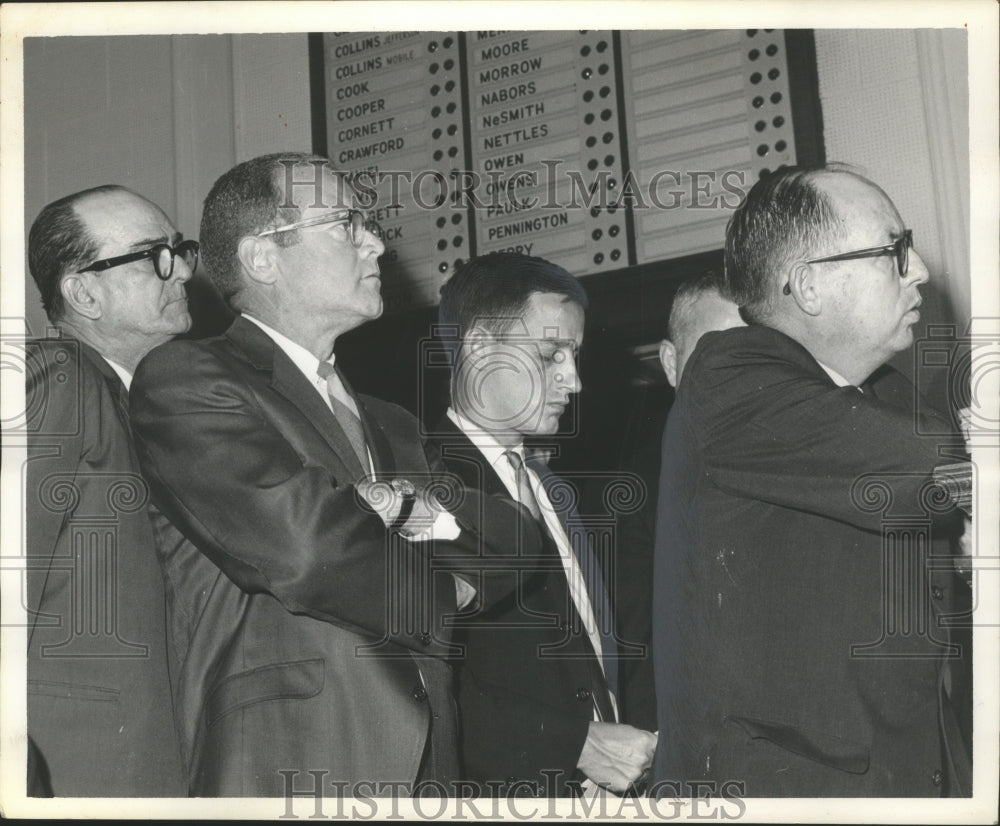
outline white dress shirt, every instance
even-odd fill
[[[603,671],[602,646],[597,623],[583,575],[567,534],[538,476],[525,462],[524,467],[547,529],[557,548],[564,568],[570,593]],[[501,446],[491,434],[469,420],[450,406],[446,415],[471,441],[498,475],[508,492],[515,501],[520,501],[515,472],[506,454],[509,450],[519,454],[523,463],[525,459],[523,443],[510,447]]]
[[[817,362],[822,369],[826,372],[838,387],[853,386],[849,381],[836,371],[828,366],[817,360]],[[863,392],[860,387],[856,386],[859,392]]]
[[[304,347],[275,330],[263,322],[246,313],[242,313],[242,317],[256,325],[268,335],[289,358],[309,381],[321,397],[328,408],[333,412],[333,406],[328,394],[327,380],[319,375],[318,371],[320,360]],[[370,450],[366,447],[369,474],[374,474],[374,466]],[[346,403],[360,419],[360,415],[354,400],[348,396]],[[335,355],[332,354],[328,361],[332,366],[335,362]]]
[[[121,380],[127,391],[129,391],[133,375],[121,365],[102,355],[102,357],[109,366],[111,367]]]

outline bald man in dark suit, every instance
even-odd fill
[[[29,264],[47,313],[62,337],[28,343],[26,391],[29,435],[26,486],[28,649],[28,733],[34,747],[29,753],[29,794],[65,796],[182,796],[186,795],[169,687],[164,613],[165,598],[147,506],[149,497],[130,435],[128,386],[141,357],[190,326],[185,287],[197,264],[198,243],[183,240],[163,211],[138,194],[114,185],[73,194],[44,207],[29,234]]]
[[[790,168],[777,171],[756,184],[728,224],[726,254],[727,287],[750,326],[703,335],[685,369],[664,435],[654,581],[654,653],[660,733],[653,789],[660,794],[691,794],[692,783],[737,783],[745,796],[938,796],[946,786],[948,740],[942,738],[938,719],[942,660],[957,653],[933,618],[927,555],[929,524],[949,507],[930,492],[932,470],[949,459],[940,440],[918,434],[948,432],[948,425],[928,410],[890,404],[861,386],[890,356],[911,346],[927,269],[912,247],[912,237],[888,196],[871,182],[844,170]]]

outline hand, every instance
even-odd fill
[[[638,729],[626,724],[595,722],[590,723],[588,734],[576,767],[594,783],[620,793],[625,791],[630,784],[636,781],[651,764],[658,737],[650,732]]]
[[[974,538],[972,518],[965,516],[962,535],[958,538],[957,547],[958,554],[953,558],[956,571],[971,587],[972,575],[972,563],[971,558],[974,554]]]
[[[970,557],[974,555],[973,538],[973,525],[971,517],[964,516],[963,532],[958,541],[958,551],[961,556]]]
[[[972,418],[972,414],[971,407],[965,407],[958,410],[959,425],[967,452],[971,452]]]

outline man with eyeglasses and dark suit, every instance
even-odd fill
[[[846,170],[784,168],[758,181],[729,221],[725,249],[727,287],[750,326],[706,333],[688,361],[663,442],[654,579],[654,653],[660,733],[653,792],[687,796],[697,782],[751,797],[870,796],[939,796],[955,778],[950,772],[955,746],[938,732],[941,661],[956,653],[933,613],[927,554],[930,524],[947,509],[929,483],[935,466],[950,461],[938,448],[943,439],[919,435],[951,429],[921,403],[900,406],[883,400],[865,381],[894,354],[910,347],[928,273],[894,204],[875,184]]]
[[[379,257],[385,250],[376,227],[367,221],[348,179],[321,157],[284,152],[243,162],[218,179],[206,199],[200,235],[210,279],[239,316],[224,335],[196,342],[174,342],[152,352],[139,368],[133,390],[133,427],[155,502],[173,525],[158,519],[161,560],[168,583],[173,686],[190,792],[201,796],[284,796],[305,793],[371,796],[450,793],[458,777],[457,724],[449,655],[456,653],[445,617],[468,603],[489,572],[460,578],[437,563],[481,554],[516,541],[505,519],[491,521],[494,506],[509,512],[510,504],[456,491],[446,511],[431,492],[444,484],[441,469],[428,461],[415,417],[395,405],[353,392],[333,361],[338,336],[380,316],[382,309]],[[541,543],[538,530],[522,538],[529,550]]]
[[[28,666],[29,795],[126,797],[183,796],[186,790],[171,709],[164,618],[165,595],[147,508],[148,496],[130,435],[128,390],[137,364],[147,352],[191,327],[185,287],[198,263],[198,243],[183,240],[161,208],[121,186],[102,186],[62,198],[44,207],[29,232],[29,267],[48,317],[62,337],[26,343],[26,416],[29,435],[25,493]]]

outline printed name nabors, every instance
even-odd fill
[[[536,92],[536,85],[534,81],[522,83],[513,86],[497,89],[479,94],[479,103],[480,107],[485,107],[497,104],[510,102],[529,95],[534,95]]]

